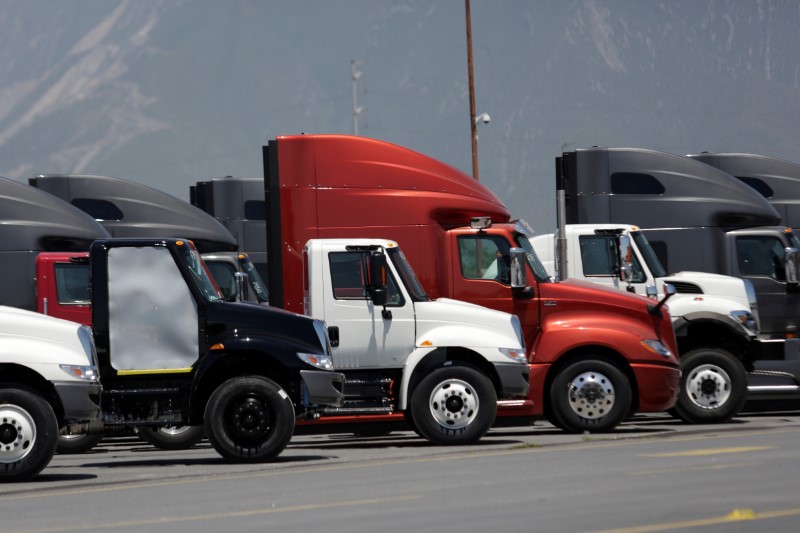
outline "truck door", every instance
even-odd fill
[[[325,263],[324,290],[325,320],[331,332],[333,358],[336,369],[359,368],[401,367],[409,354],[415,349],[415,319],[413,303],[400,284],[391,264],[387,286],[388,297],[386,307],[375,306],[371,300],[368,267],[368,251],[359,251],[328,252]]]
[[[87,254],[70,255],[65,253],[55,254],[41,253],[36,260],[37,298],[37,310],[41,313],[91,326],[90,283],[90,268]]]
[[[534,345],[539,332],[539,300],[537,295],[514,295],[510,286],[509,253],[512,243],[503,235],[483,231],[478,233],[459,234],[456,240],[457,264],[453,265],[453,298],[466,301],[494,309],[518,315],[523,326],[526,344],[529,348]],[[532,254],[532,248],[527,239],[522,239],[520,243],[513,245],[522,247]],[[526,273],[530,287],[537,287],[534,276],[528,269]]]
[[[786,332],[789,326],[796,326],[800,316],[800,294],[789,287],[785,281],[784,260],[784,242],[776,236],[760,235],[737,236],[735,240],[736,256],[740,276],[751,281],[757,295],[761,331],[766,334],[778,332]]]
[[[108,252],[108,285],[109,345],[111,366],[121,374],[127,373],[131,374],[156,371],[189,371],[199,357],[199,320],[197,304],[169,250],[164,247],[143,248],[125,247],[112,247]]]
[[[583,279],[618,289],[626,289],[627,284],[619,280],[619,271],[617,243],[617,236],[613,234],[594,234],[592,235],[579,235],[578,240],[581,261],[575,265],[577,279]],[[632,250],[632,271],[633,275],[631,285],[637,294],[645,294],[645,287],[648,282],[653,283],[646,275],[635,249],[635,244]]]

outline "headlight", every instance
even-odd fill
[[[731,317],[743,326],[753,332],[757,333],[758,331],[757,321],[751,312],[743,310],[738,310],[736,311],[731,311],[730,314]]]
[[[524,349],[520,349],[500,348],[500,352],[504,355],[516,362],[523,363],[527,363],[527,359],[526,354]]]
[[[327,354],[319,354],[297,353],[298,358],[310,365],[323,370],[333,370],[332,357]]]
[[[314,328],[317,334],[324,353],[326,355],[331,353],[330,347],[330,343],[327,330],[326,325],[323,321],[315,319],[313,323]]]
[[[78,328],[78,336],[88,360],[91,365],[98,368],[98,365],[97,355],[91,328],[85,325]]]
[[[644,340],[640,343],[650,351],[654,353],[658,354],[666,358],[671,358],[673,355],[671,351],[659,341],[655,340]]]
[[[63,364],[59,367],[68,374],[73,377],[81,380],[93,382],[94,381],[98,381],[98,374],[96,368],[92,366],[67,365]]]
[[[516,334],[524,353],[525,349],[525,342],[522,327],[519,319],[517,315],[513,315],[511,320],[513,328]]]

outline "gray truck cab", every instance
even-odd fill
[[[566,223],[635,223],[647,237],[658,258],[668,271],[700,271],[740,277],[750,281],[755,291],[760,322],[760,334],[750,350],[748,399],[800,398],[800,353],[798,349],[797,330],[800,323],[800,292],[797,281],[798,257],[798,240],[790,228],[781,225],[781,215],[766,198],[742,181],[719,169],[687,157],[647,149],[594,147],[564,153],[559,159],[566,180]]]

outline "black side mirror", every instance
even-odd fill
[[[387,281],[388,277],[387,268],[388,268],[385,254],[381,251],[373,251],[369,257],[369,268],[370,284],[372,301],[375,306],[384,306],[388,300]]]

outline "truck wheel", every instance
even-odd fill
[[[89,451],[103,439],[103,434],[72,434],[70,435],[59,435],[56,449],[56,453],[61,454],[82,454]]]
[[[631,387],[627,377],[615,366],[602,360],[582,360],[568,366],[557,374],[550,389],[550,399],[553,416],[556,421],[555,425],[571,433],[592,432],[604,432],[611,431],[627,417],[632,403]]]
[[[474,369],[462,366],[445,366],[434,371],[422,379],[411,395],[410,406],[413,422],[419,434],[433,443],[444,445],[468,444],[478,441],[491,427],[495,418],[497,407],[496,393],[490,380],[486,376]]]
[[[259,377],[238,377],[230,379],[217,388],[210,397],[205,412],[205,429],[210,442],[219,454],[229,460],[239,462],[260,462],[269,460],[279,455],[293,436],[295,421],[294,408],[291,400],[281,387],[271,380]]]
[[[140,438],[146,442],[162,450],[183,450],[188,449],[201,442],[205,435],[205,430],[203,426],[184,426],[162,427],[155,429],[144,427],[137,428],[137,432]]]
[[[748,376],[743,364],[732,354],[724,350],[713,348],[700,348],[691,351],[681,357],[681,385],[677,403],[669,413],[688,423],[721,423],[729,421],[740,411],[746,400]]]
[[[55,453],[58,439],[58,422],[51,406],[42,398],[31,392],[13,388],[6,388],[0,383],[0,482],[11,482],[27,480],[37,475],[50,461]]]

